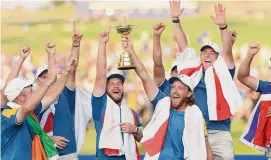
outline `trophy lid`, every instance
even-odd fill
[[[124,23],[120,25],[118,25],[115,27],[117,31],[119,34],[128,33],[129,34],[132,30],[134,27],[134,25],[126,24],[126,18],[124,15],[123,20]]]

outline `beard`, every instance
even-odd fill
[[[122,100],[124,96],[124,93],[122,92],[120,97],[116,98],[111,94],[109,92],[108,95],[116,104],[119,104]]]
[[[186,100],[185,98],[178,98],[178,100],[173,100],[172,96],[170,99],[171,100],[171,104],[172,108],[177,109],[177,110],[182,107],[183,104],[185,104]]]

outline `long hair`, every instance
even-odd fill
[[[192,106],[192,105],[196,105],[197,104],[196,101],[194,94],[194,93],[189,97],[187,99],[187,105]]]

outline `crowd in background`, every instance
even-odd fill
[[[78,86],[83,88],[86,92],[92,93],[96,72],[96,68],[95,67],[97,59],[96,58],[98,49],[98,41],[88,41],[84,40],[81,45],[80,62],[78,68],[76,81]],[[152,113],[152,109],[143,89],[140,79],[135,74],[134,70],[124,71],[126,77],[125,86],[125,94],[128,105],[137,111],[142,119],[142,124],[145,126],[150,119]],[[233,118],[237,120],[247,121],[259,97],[258,93],[254,92],[243,85],[238,81],[235,74],[234,80],[242,97],[244,102],[242,106],[240,107],[238,113]],[[263,46],[259,54],[256,58],[252,65],[251,74],[262,79],[269,81],[271,80],[271,64],[268,58],[271,53],[271,48]],[[135,49],[150,75],[152,76],[153,71],[152,48],[152,39],[144,37],[144,33],[142,33],[142,40],[135,40],[134,43]],[[113,41],[109,41],[107,49],[107,56],[108,70],[117,69],[120,55],[122,51],[120,46],[120,42]],[[21,70],[21,75],[30,79],[33,79],[37,68],[46,63],[46,54],[40,54],[38,64],[34,63],[32,58],[27,58]],[[175,55],[178,54],[178,46],[162,43],[163,60],[167,71],[166,76],[167,77],[171,76],[169,72]],[[1,54],[1,87],[2,87],[17,57],[11,56],[7,54]],[[245,44],[239,48],[235,47],[234,46],[233,53],[237,70],[243,57],[246,55],[247,45]],[[64,68],[63,63],[64,65],[67,58],[68,53],[56,53],[57,64],[60,68]],[[19,52],[20,48],[18,48],[18,56]]]

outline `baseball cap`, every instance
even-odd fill
[[[181,81],[183,83],[190,88],[191,91],[195,90],[194,89],[194,85],[192,79],[188,76],[183,74],[181,75],[176,76],[178,77],[173,77],[169,79],[170,84],[172,84],[177,80]]]
[[[40,67],[37,69],[36,76],[36,80],[44,71],[48,71],[48,65],[44,65]]]
[[[212,48],[216,53],[221,54],[221,49],[220,48],[216,43],[212,42],[208,42],[204,44],[200,50],[201,52],[205,49],[208,48]]]
[[[34,82],[34,80],[29,80],[23,77],[19,76],[20,77],[15,78],[10,81],[5,89],[4,94],[8,97],[6,98],[10,101],[13,101],[21,92],[25,87],[31,86]]]
[[[174,60],[172,64],[171,70],[172,72],[175,66],[176,68],[178,64],[177,60]]]
[[[123,84],[125,80],[125,78],[122,71],[113,71],[109,73],[107,77],[107,81],[113,78],[117,78],[121,80]]]

